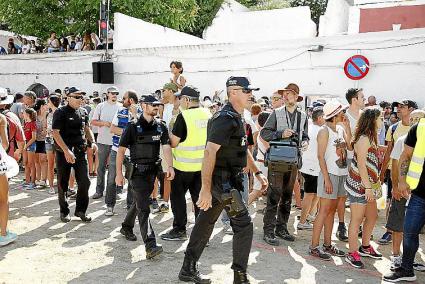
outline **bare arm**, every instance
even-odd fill
[[[68,146],[65,143],[62,138],[58,129],[53,129],[53,137],[55,141],[62,150],[64,152],[68,152],[69,150]]]
[[[27,143],[25,147],[26,148],[27,148],[36,141],[36,131],[33,131],[32,134],[31,138]]]
[[[88,125],[86,125],[85,128],[85,133],[87,140],[91,142],[92,143],[96,142],[95,141],[94,136],[92,131]]]
[[[162,145],[162,147],[164,155],[165,162],[166,162],[168,167],[173,167],[173,164],[172,153],[170,145]]]
[[[382,165],[381,172],[381,176],[383,173],[384,175],[386,170],[387,170],[390,159],[390,155],[393,149],[394,145],[394,141],[389,141],[387,145],[387,148],[385,153],[384,158]],[[391,131],[390,129],[389,131]],[[382,179],[381,180],[382,182]]]
[[[326,162],[324,156],[325,158],[326,149],[328,141],[329,135],[328,130],[324,128],[319,131],[317,138],[318,149],[317,153],[319,162],[320,169],[325,179],[329,179],[329,174],[327,168]]]
[[[171,145],[172,148],[176,148],[180,142],[181,138],[174,135],[170,132],[169,134]]]
[[[366,164],[367,164],[367,155],[370,144],[368,138],[363,136],[357,142],[354,146],[354,147],[357,157],[358,168],[362,183],[362,184],[365,188],[366,189],[371,189],[371,184],[370,182]]]
[[[404,147],[404,149],[399,159],[399,182],[406,182],[406,178],[408,171],[411,159],[412,159],[414,148],[411,147],[405,144]]]
[[[110,132],[116,135],[121,136],[123,132],[123,129],[118,127],[118,126],[112,124],[110,128]]]
[[[125,153],[125,152],[127,148],[120,146],[119,147],[117,151],[116,162],[116,175],[122,175],[122,166],[124,161]]]
[[[0,137],[2,144],[2,145],[5,150],[7,150],[9,146],[9,143],[7,135],[7,121],[5,117],[6,116],[0,115]]]

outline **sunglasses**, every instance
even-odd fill
[[[252,93],[252,90],[244,88],[238,88],[233,90],[242,90],[243,93],[247,94]]]
[[[274,101],[278,101],[282,99],[282,97],[273,97],[272,100]]]
[[[68,96],[69,98],[73,98],[79,100],[83,99],[84,97],[80,95],[76,95],[78,96]]]

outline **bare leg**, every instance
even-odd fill
[[[328,214],[325,220],[324,227],[324,243],[326,246],[330,246],[331,244],[331,238],[333,229],[335,213],[338,205],[338,200],[331,200],[329,213]]]
[[[316,218],[313,227],[313,229],[311,247],[313,248],[318,246],[320,242],[320,236],[326,220],[328,216],[332,209],[332,201],[336,202],[330,199],[320,198],[320,207],[319,212]]]
[[[400,249],[403,239],[403,232],[397,232],[393,231],[392,236],[392,247],[393,255],[397,256],[401,254]]]
[[[304,224],[306,222],[309,211],[310,212],[313,201],[316,195],[317,194],[311,193],[306,193],[304,194],[304,198],[302,201],[302,208],[300,220],[300,223]]]
[[[338,209],[337,207],[338,215],[338,219],[340,223],[344,223],[345,211],[345,205],[346,197],[340,197],[342,198],[338,198]]]
[[[47,154],[48,168],[47,177],[49,182],[49,186],[52,187],[54,186],[54,177],[55,159],[55,155],[53,151],[48,151]]]
[[[300,179],[296,178],[293,189],[295,200],[296,206],[300,208],[301,208],[301,192],[299,180]]]
[[[41,168],[41,179],[42,181],[46,181],[47,177],[47,172],[48,168],[47,163],[47,155],[43,153],[42,153],[38,155],[40,160],[39,160]]]
[[[366,207],[366,206],[358,203],[354,203],[350,205],[351,216],[348,231],[349,253],[354,252],[358,250],[358,239],[359,227],[363,221],[365,213]]]
[[[371,235],[376,223],[377,217],[378,219],[378,214],[376,201],[371,201],[373,202],[368,202],[366,206],[365,217],[366,217],[364,222],[362,238],[362,245],[365,246],[369,246],[370,242]]]
[[[8,183],[8,179],[7,181],[6,175],[0,175],[0,234],[3,236],[7,235],[6,234],[7,226],[9,213],[8,192],[9,192]]]

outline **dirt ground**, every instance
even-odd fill
[[[17,178],[10,181],[10,230],[17,233],[19,237],[15,243],[0,248],[0,283],[154,283],[180,283],[177,276],[183,259],[186,242],[170,242],[159,240],[165,252],[155,260],[146,260],[138,226],[135,231],[139,241],[133,242],[126,241],[120,234],[119,230],[126,213],[125,206],[125,194],[121,195],[116,206],[116,215],[112,217],[104,217],[105,208],[104,200],[90,200],[88,213],[94,220],[89,224],[82,223],[76,217],[68,224],[60,223],[57,196],[48,195],[47,190],[25,191],[17,188],[22,181]],[[389,273],[389,258],[391,246],[379,246],[376,242],[371,243],[386,257],[377,261],[370,259],[365,259],[365,269],[359,270],[351,267],[341,258],[334,257],[330,263],[315,259],[308,255],[308,248],[311,232],[306,231],[296,232],[296,215],[300,214],[297,210],[291,214],[290,225],[291,231],[295,233],[297,239],[294,243],[283,242],[280,246],[275,248],[264,243],[262,239],[262,214],[258,212],[265,205],[260,200],[255,207],[250,208],[255,227],[248,272],[252,283],[381,283],[382,274]],[[203,274],[207,275],[216,283],[232,283],[233,274],[230,268],[232,260],[232,236],[223,234],[221,222],[217,222],[209,246],[205,250],[200,260],[200,269]],[[172,222],[172,213],[151,215],[157,236],[171,228]],[[421,235],[417,260],[425,262],[425,236]],[[374,232],[375,240],[383,234],[384,212],[380,212],[379,222]],[[425,272],[417,272],[417,283],[425,283]],[[335,240],[339,248],[347,249],[347,244]],[[90,195],[94,194],[95,179],[92,179]],[[75,201],[71,201],[71,213],[75,208]],[[188,234],[194,225],[190,224]]]

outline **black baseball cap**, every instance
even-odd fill
[[[82,91],[76,87],[69,87],[66,93],[68,95],[72,94],[73,93],[82,93]]]
[[[229,77],[226,83],[226,87],[237,86],[244,88],[242,89],[257,91],[261,89],[251,85],[249,78],[245,77],[236,77],[230,76],[232,77]]]
[[[140,103],[152,104],[153,105],[162,105],[162,103],[161,102],[157,100],[157,98],[152,95],[146,95],[141,97]]]
[[[404,99],[399,102],[393,102],[392,105],[394,107],[398,107],[400,105],[407,105],[409,109],[410,108],[418,109],[418,107],[417,103],[411,100],[405,99]]]
[[[194,98],[198,98],[200,97],[200,93],[198,89],[196,87],[190,86],[184,86],[180,92],[181,93],[177,93],[174,95],[179,96],[185,96]]]

